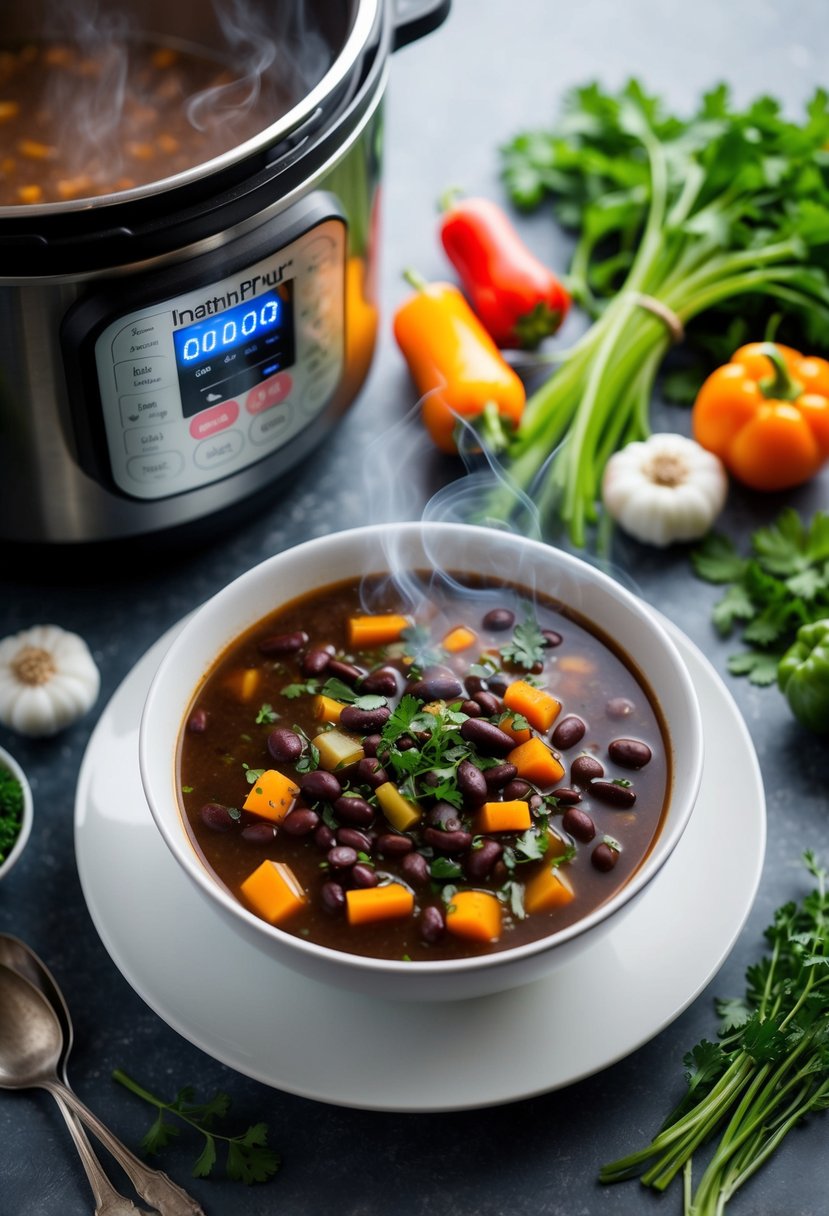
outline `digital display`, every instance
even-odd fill
[[[174,330],[173,337],[184,416],[189,417],[212,405],[242,395],[294,361],[293,292],[289,281],[278,288],[221,311],[208,318]]]

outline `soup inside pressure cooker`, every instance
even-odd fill
[[[274,121],[286,108],[286,96],[269,75],[159,43],[95,41],[94,46],[66,41],[33,42],[0,51],[0,206],[60,202],[121,192],[178,174],[232,149]]]
[[[386,576],[334,585],[290,603],[249,631],[219,659],[192,702],[179,745],[179,793],[194,846],[216,878],[253,913],[291,933],[341,951],[404,960],[449,959],[502,950],[558,931],[607,901],[636,872],[658,833],[670,786],[670,762],[664,727],[650,693],[622,654],[568,609],[512,586],[421,574],[407,578],[407,596]]]

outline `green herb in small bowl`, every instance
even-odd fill
[[[33,815],[32,795],[28,781],[21,767],[9,753],[0,747],[0,881],[8,874],[25,848],[31,830]]]

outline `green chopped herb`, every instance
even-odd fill
[[[511,640],[500,649],[500,654],[504,662],[530,670],[543,660],[546,641],[530,608],[526,607],[524,621],[515,625]]]
[[[281,695],[289,699],[296,699],[304,695],[316,695],[319,691],[319,681],[312,679],[305,682],[292,683],[285,686],[281,689]]]
[[[263,703],[258,712],[255,719],[256,724],[271,724],[277,721],[280,716],[269,703]]]
[[[13,848],[21,830],[24,803],[23,788],[17,777],[7,769],[0,767],[0,865],[4,862]]]
[[[463,874],[461,865],[447,857],[437,857],[430,863],[430,874],[432,878],[440,881],[458,878]]]

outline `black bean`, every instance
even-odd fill
[[[371,826],[375,816],[375,809],[361,797],[344,795],[333,802],[333,808],[337,817],[350,825],[361,827]]]
[[[551,735],[551,741],[554,747],[560,750],[566,750],[580,742],[586,733],[586,725],[582,719],[575,715],[567,715],[558,722]]]
[[[504,756],[516,746],[513,739],[494,724],[482,719],[467,719],[461,726],[460,731],[461,737],[478,748],[485,754],[496,756]]]
[[[490,691],[481,691],[473,695],[473,701],[479,705],[484,714],[491,717],[496,715],[501,711],[503,706],[500,698]]]
[[[487,686],[486,680],[477,675],[467,675],[464,680],[464,685],[468,694],[471,696],[478,692],[486,690]]]
[[[360,683],[360,692],[390,697],[397,693],[399,677],[396,669],[389,667],[382,667],[369,672]]]
[[[491,839],[486,839],[476,848],[470,850],[464,862],[464,868],[468,877],[474,880],[482,880],[488,876],[496,863],[502,858],[503,848],[501,844]]]
[[[488,690],[499,696],[503,696],[511,681],[507,675],[501,672],[496,672],[487,678]]]
[[[259,651],[266,656],[284,655],[294,653],[306,646],[309,640],[308,634],[303,631],[295,631],[290,633],[273,636],[262,639],[258,644]]]
[[[322,905],[325,910],[330,913],[339,913],[344,910],[346,902],[343,888],[339,883],[332,881],[326,881],[320,889],[320,893]]]
[[[355,771],[355,779],[358,784],[370,785],[374,789],[387,781],[387,774],[376,756],[367,756],[358,762]]]
[[[363,678],[365,674],[362,669],[353,664],[333,658],[329,662],[326,668],[326,673],[330,676],[338,678],[350,685],[353,685]]]
[[[410,852],[403,857],[400,866],[401,873],[413,884],[420,885],[428,883],[431,878],[429,865],[425,857],[420,852]]]
[[[354,849],[358,852],[370,854],[373,847],[373,843],[371,837],[355,828],[349,827],[339,827],[336,832],[336,841],[338,845],[343,845]]]
[[[383,741],[379,734],[372,734],[367,736],[363,740],[363,749],[366,756],[373,758],[377,756],[377,751]]]
[[[277,727],[269,732],[267,739],[267,748],[272,758],[279,762],[293,762],[301,756],[303,749],[303,741],[299,734],[287,727]]]
[[[439,828],[444,831],[454,831],[462,828],[462,823],[460,812],[448,802],[439,801],[426,812],[426,823],[432,827]]]
[[[511,628],[514,624],[516,617],[514,612],[505,608],[495,608],[486,613],[482,619],[482,627],[486,630],[497,632],[505,631]]]
[[[508,763],[497,764],[484,770],[484,776],[487,786],[491,790],[497,790],[503,788],[516,778],[518,770],[515,765]]]
[[[645,743],[638,740],[626,738],[612,740],[608,746],[608,754],[613,762],[624,768],[637,770],[647,765],[652,757],[651,748]]]
[[[238,817],[232,816],[229,808],[221,804],[215,803],[207,803],[200,808],[200,818],[203,824],[212,831],[222,833],[232,830],[238,824]]]
[[[471,807],[479,806],[486,801],[489,792],[486,780],[483,772],[469,760],[463,759],[457,767],[456,778],[458,787],[463,796],[465,804]]]
[[[575,807],[569,807],[565,812],[562,818],[562,828],[577,840],[583,843],[587,843],[594,838],[596,830],[592,818],[582,809]]]
[[[633,806],[636,800],[636,793],[631,787],[620,785],[612,781],[593,781],[590,786],[590,794],[601,801],[618,809],[627,809]]]
[[[356,850],[348,846],[340,846],[338,845],[331,848],[326,855],[326,859],[331,867],[337,869],[348,869],[357,863],[358,858]]]
[[[419,921],[419,929],[422,940],[429,944],[433,944],[441,938],[445,930],[445,918],[442,910],[436,905],[428,905],[421,913]]]
[[[509,801],[528,799],[535,791],[531,785],[525,779],[517,778],[508,783],[503,790],[503,794],[504,800]]]
[[[574,805],[581,801],[582,796],[578,790],[568,787],[560,787],[552,791],[552,795],[563,805]]]
[[[290,836],[302,837],[316,830],[320,822],[318,814],[310,808],[300,807],[289,812],[282,821],[282,830]]]
[[[326,853],[336,842],[336,837],[334,832],[328,825],[321,823],[317,828],[314,834],[314,842],[317,847]]]
[[[361,888],[377,887],[379,881],[378,876],[373,867],[365,863],[359,862],[351,869],[350,875],[351,881],[354,887]]]
[[[443,830],[432,827],[426,827],[422,833],[424,843],[445,853],[454,854],[465,852],[470,846],[472,842],[472,833],[462,830]]]
[[[240,834],[246,843],[253,845],[268,845],[273,843],[276,837],[276,829],[274,825],[264,822],[246,824],[242,829]]]
[[[545,629],[541,631],[542,637],[544,639],[543,644],[545,648],[555,648],[562,644],[563,639],[561,634],[554,630],[550,629]]]
[[[609,717],[616,719],[622,719],[631,715],[635,708],[633,702],[624,697],[617,697],[609,700],[606,705],[606,712]]]
[[[208,721],[208,714],[206,710],[202,708],[195,708],[188,718],[187,727],[188,732],[193,733],[203,733],[207,729]]]
[[[461,703],[460,711],[470,717],[480,717],[483,713],[481,706],[473,700],[466,700]]]
[[[304,675],[311,677],[321,675],[327,668],[334,654],[334,648],[329,645],[310,648],[303,656],[301,662],[301,669]]]
[[[406,692],[420,700],[427,702],[442,700],[449,701],[462,698],[464,694],[463,686],[460,680],[454,673],[448,671],[423,678],[408,686]]]
[[[617,862],[619,854],[617,850],[604,841],[596,846],[592,851],[591,856],[591,861],[594,867],[603,872],[608,872],[613,869]]]
[[[414,846],[411,838],[402,834],[390,833],[383,833],[376,838],[376,846],[379,853],[385,856],[402,856],[411,853]]]
[[[301,790],[307,799],[314,801],[324,801],[333,802],[342,794],[342,788],[338,779],[334,774],[322,769],[318,769],[311,772],[300,775],[298,782]]]
[[[383,728],[390,717],[391,711],[387,706],[370,710],[362,709],[354,705],[346,705],[340,715],[340,724],[347,730],[363,735],[375,733]]]
[[[604,776],[604,769],[601,763],[593,757],[588,755],[580,755],[573,760],[570,769],[570,778],[573,784],[582,787],[588,785],[593,781]]]

